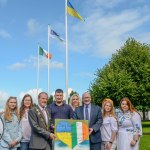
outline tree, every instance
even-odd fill
[[[108,97],[114,100],[115,106],[119,106],[119,102],[121,98],[125,97],[129,97],[131,100],[134,106],[139,110],[143,111],[143,118],[145,113],[145,111],[149,110],[150,102],[150,46],[146,44],[143,44],[139,42],[132,38],[130,38],[125,42],[124,46],[119,49],[116,53],[112,55],[112,57],[108,63],[102,69],[98,69],[96,73],[96,77],[90,86],[90,91],[93,98],[93,100],[96,104],[100,105],[102,100],[107,97]]]
[[[48,105],[52,103],[53,103],[53,95],[50,95],[50,96],[47,103]]]

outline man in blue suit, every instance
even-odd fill
[[[91,96],[88,92],[84,92],[86,93],[83,93],[82,98],[83,106],[81,106],[75,109],[73,116],[73,119],[78,120],[88,120],[89,122],[89,127],[90,143],[90,150],[100,150],[101,148],[101,139],[100,128],[102,124],[102,115],[99,107],[95,105],[91,104]]]

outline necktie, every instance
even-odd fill
[[[46,113],[44,108],[43,107],[42,112],[44,117],[46,121],[47,124],[47,118]]]
[[[88,120],[89,120],[89,116],[88,109],[88,104],[85,108],[85,119]]]

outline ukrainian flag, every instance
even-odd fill
[[[74,8],[70,2],[69,1],[69,0],[67,2],[67,10],[68,14],[79,19],[83,21],[85,21],[83,17],[81,16],[80,15]]]

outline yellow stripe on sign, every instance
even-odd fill
[[[56,133],[57,138],[67,145],[71,148],[72,148],[72,140],[71,133],[65,132],[58,132],[60,133]]]

